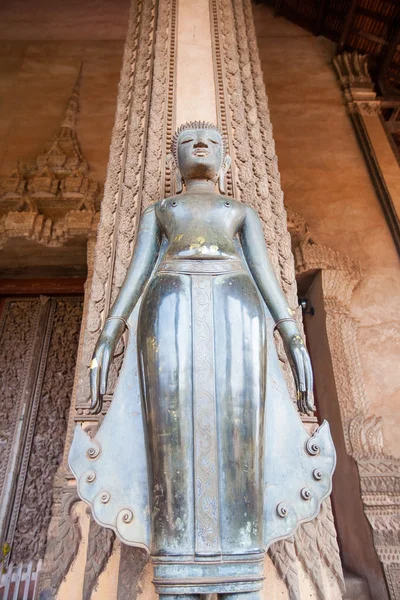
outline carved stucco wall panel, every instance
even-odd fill
[[[400,569],[400,460],[389,455],[385,449],[382,430],[382,419],[371,412],[359,355],[357,336],[357,322],[351,313],[351,301],[353,292],[362,279],[362,272],[359,264],[331,249],[321,245],[314,239],[302,217],[293,211],[289,211],[289,229],[292,234],[297,274],[321,271],[324,306],[326,313],[326,323],[345,443],[347,453],[355,459],[360,479],[361,495],[365,514],[372,528],[375,549],[383,566],[391,600],[400,598],[400,582],[398,576]]]
[[[2,543],[7,542],[11,547],[11,559],[13,563],[25,563],[42,558],[44,554],[53,501],[53,477],[62,458],[78,340],[82,309],[82,297],[36,297],[27,298],[11,298],[6,300],[3,307],[1,334],[1,354],[3,394],[1,422],[5,441],[2,454],[5,477],[2,488],[2,516]],[[6,402],[11,399],[11,406]]]
[[[0,325],[1,344],[0,359],[0,370],[2,374],[1,389],[2,402],[1,407],[0,452],[0,490],[3,490],[4,483],[7,471],[15,428],[24,385],[29,364],[33,351],[35,333],[38,324],[40,304],[37,299],[27,299],[11,303],[3,308],[2,317]],[[4,497],[0,496],[3,502]]]
[[[20,164],[8,176],[0,178],[0,247],[4,247],[11,238],[20,238],[37,242],[48,247],[55,248],[80,240],[84,240],[96,229],[98,221],[98,212],[102,191],[101,186],[89,177],[89,169],[80,149],[76,131],[82,71],[82,65],[80,70],[59,129],[54,138],[49,141],[40,155],[25,164]]]
[[[13,561],[21,562],[44,557],[48,525],[51,517],[53,478],[62,458],[70,400],[82,312],[82,299],[66,298],[54,300],[55,308],[51,326],[51,335],[40,395],[40,400],[26,476],[16,528],[12,553]]]

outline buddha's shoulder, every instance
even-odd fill
[[[161,217],[162,213],[175,209],[177,206],[182,205],[186,207],[189,211],[197,207],[199,202],[204,201],[204,208],[212,209],[221,205],[228,207],[234,208],[236,214],[243,215],[245,214],[248,207],[243,203],[234,199],[233,197],[219,194],[214,194],[202,197],[201,201],[198,196],[180,195],[181,194],[162,199],[154,203],[149,209],[155,210]]]
[[[190,204],[194,202],[197,204],[199,201],[203,200],[208,203],[214,203],[218,204],[221,202],[234,206],[245,209],[246,205],[230,196],[219,194],[204,194],[200,195],[196,194],[191,195],[187,194],[179,194],[159,200],[150,206],[156,209],[165,208],[172,204],[174,205],[178,204]]]

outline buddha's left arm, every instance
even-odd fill
[[[275,322],[285,319],[293,319],[280,322],[278,329],[283,341],[294,375],[298,392],[299,408],[304,412],[313,408],[312,397],[313,380],[311,364],[308,353],[297,325],[293,317],[293,313],[275,275],[268,253],[260,220],[256,212],[251,207],[246,207],[246,212],[243,224],[239,233],[244,254],[248,265],[257,286]]]

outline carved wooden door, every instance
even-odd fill
[[[44,296],[12,297],[3,299],[0,322],[0,546],[7,542],[11,547],[11,559],[14,564],[43,558],[52,504],[52,482],[62,456],[66,433],[68,412],[72,389],[82,312],[83,296],[52,297]]]

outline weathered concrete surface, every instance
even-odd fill
[[[80,115],[77,127],[77,135],[84,154],[90,166],[91,177],[104,184],[115,111],[117,90],[123,50],[123,40],[116,41],[50,42],[0,41],[0,176],[8,175],[16,166],[19,159],[23,163],[42,153],[45,145],[57,132],[82,61],[83,65],[80,104]]]

